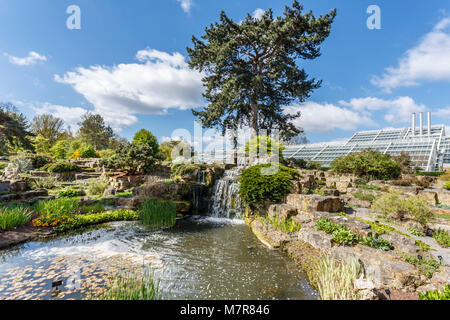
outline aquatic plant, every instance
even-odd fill
[[[16,205],[8,205],[0,207],[0,230],[6,231],[18,227],[22,226],[26,224],[30,221],[32,214],[30,208],[26,206]]]
[[[176,204],[172,201],[168,201],[155,199],[151,199],[144,202],[140,211],[141,219],[142,223],[147,226],[155,228],[167,227],[171,227],[175,224],[176,220]]]
[[[120,274],[110,279],[106,287],[96,296],[91,295],[90,300],[160,300],[162,296],[158,280],[156,280],[154,275],[148,271],[146,271],[141,274],[131,273]]]

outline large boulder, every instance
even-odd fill
[[[336,189],[341,193],[347,193],[347,191],[348,189],[353,187],[352,183],[347,181],[337,181],[335,184]]]
[[[300,210],[314,212],[312,211],[333,212],[340,212],[344,210],[344,203],[341,198],[337,197],[327,196],[313,195],[293,194],[287,195],[287,204],[288,204]]]
[[[275,205],[270,205],[268,209],[268,217],[271,218],[278,218],[279,221],[283,221],[283,222],[298,214],[298,209],[290,205],[286,204],[273,204]]]
[[[423,188],[416,186],[395,186],[389,185],[388,190],[391,192],[397,192],[404,195],[411,196],[416,196],[419,192],[419,191],[423,190]]]
[[[156,182],[154,183],[150,183],[133,189],[133,196],[142,198],[146,199],[151,198],[173,198],[177,195],[178,189],[178,184],[170,184],[162,182]]]
[[[319,231],[313,228],[308,227],[304,227],[296,234],[299,240],[307,243],[316,249],[319,249],[323,251],[328,252],[332,247],[332,236],[325,233],[326,232]]]
[[[119,176],[111,177],[109,180],[110,186],[117,190],[127,190],[141,185],[147,181],[148,176],[140,175],[138,176]]]
[[[285,233],[275,230],[270,230],[264,226],[260,220],[256,219],[251,224],[251,228],[253,232],[259,240],[268,246],[274,248],[279,248],[291,240],[291,237]]]
[[[26,181],[18,180],[12,180],[14,181],[10,181],[10,188],[9,192],[25,192],[27,189],[27,183]]]
[[[395,249],[411,254],[416,254],[420,252],[420,248],[416,246],[416,241],[412,238],[407,237],[396,232],[390,232],[392,233],[381,235],[380,238],[381,238],[388,241],[393,245]]]
[[[400,259],[391,253],[360,245],[354,247],[334,246],[330,251],[332,257],[350,263],[357,260],[363,268],[366,279],[371,280],[378,289],[396,289],[403,289],[409,291],[415,291],[415,288],[419,286],[423,283],[423,279],[416,268],[410,264]]]
[[[329,218],[333,223],[338,224],[347,227],[348,230],[362,237],[372,236],[375,234],[374,233],[369,224],[359,221],[343,216],[332,216]]]

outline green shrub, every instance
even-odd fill
[[[90,179],[87,185],[87,193],[91,195],[103,195],[104,191],[108,188],[109,184],[109,180],[106,178],[99,178],[97,179]]]
[[[248,205],[254,207],[263,201],[280,202],[286,195],[290,193],[292,186],[292,181],[300,176],[296,170],[280,165],[278,169],[271,172],[271,164],[260,164],[246,169],[241,173],[239,192],[242,200]]]
[[[438,262],[431,258],[425,258],[419,259],[419,257],[418,256],[406,254],[405,253],[403,254],[399,254],[402,259],[418,268],[419,272],[424,275],[428,278],[431,278],[435,272],[439,270],[440,266]]]
[[[67,190],[63,190],[59,192],[58,193],[58,198],[72,198],[77,197],[82,195],[81,191],[70,189]]]
[[[433,232],[433,238],[443,247],[450,247],[450,235],[448,231],[444,230],[438,230]]]
[[[74,164],[69,162],[59,161],[60,162],[52,163],[48,164],[42,167],[41,169],[45,171],[56,173],[76,172],[80,171],[80,167]]]
[[[70,143],[66,140],[59,140],[50,150],[50,151],[56,159],[60,160],[68,158],[69,156]]]
[[[146,226],[154,228],[171,227],[175,225],[176,219],[176,204],[172,201],[167,201],[155,199],[151,199],[144,202],[140,211],[141,219],[142,223]]]
[[[364,201],[369,201],[371,202],[375,200],[375,196],[371,194],[367,194],[360,192],[356,192],[352,194],[354,195],[353,196],[358,199]]]
[[[446,285],[445,285],[443,290],[442,291],[436,290],[432,292],[431,291],[424,293],[426,294],[419,293],[419,296],[420,300],[450,300],[450,284]]]
[[[443,185],[443,187],[444,189],[449,190],[450,190],[450,181],[449,181],[447,182]]]
[[[40,202],[34,205],[34,210],[42,216],[67,216],[72,215],[78,212],[79,206],[79,200],[75,199],[63,198],[58,199],[50,200]]]
[[[107,168],[113,169],[127,170],[130,174],[134,174],[139,172],[144,173],[151,173],[155,164],[155,160],[152,147],[146,144],[131,144],[119,148],[113,156],[109,158],[100,160],[100,163]]]
[[[407,230],[412,234],[416,236],[423,237],[426,235],[422,232],[416,229],[411,227],[407,227]]]
[[[431,247],[422,241],[418,240],[417,239],[415,243],[417,247],[419,247],[422,251],[427,252],[431,250],[432,250]]]
[[[24,225],[28,223],[31,219],[32,213],[29,207],[17,205],[10,205],[8,206],[4,206],[0,207],[0,230],[7,231]]]
[[[422,224],[425,224],[433,219],[433,215],[426,200],[419,196],[413,196],[406,198],[401,197],[400,193],[393,192],[382,195],[375,200],[372,206],[372,210],[377,213],[383,218],[390,220],[402,220],[408,212],[412,217],[412,219]]]
[[[366,237],[361,240],[361,244],[378,249],[385,251],[389,251],[394,249],[393,248],[392,244],[388,241],[384,239],[380,238],[376,238],[369,236]]]
[[[417,176],[421,176],[434,177],[439,177],[444,174],[445,174],[445,172],[427,171],[420,171],[416,173]]]
[[[162,296],[160,290],[158,281],[156,281],[154,275],[148,272],[144,272],[141,276],[134,273],[128,273],[116,275],[114,278],[110,279],[106,287],[97,295],[90,296],[90,299],[95,300],[117,300],[124,301],[129,300],[133,301],[144,300],[160,300]]]
[[[105,211],[104,204],[100,202],[97,202],[92,204],[86,205],[82,205],[81,209],[81,213],[85,214],[88,213],[92,214],[95,213],[99,213]]]
[[[79,228],[91,225],[115,221],[134,221],[139,219],[139,214],[133,210],[119,209],[120,210],[102,212],[102,213],[76,215],[72,216],[68,223],[60,225],[56,229],[59,231],[65,231]]]
[[[53,189],[58,184],[58,180],[56,176],[52,175],[51,175],[47,177],[39,177],[33,180],[33,184],[36,188]]]
[[[245,148],[244,147],[246,153],[252,155],[270,155],[274,152],[278,152],[280,160],[283,156],[282,152],[285,148],[281,142],[278,142],[274,139],[268,136],[262,136],[256,136],[246,143]]]
[[[132,192],[119,192],[121,193],[116,193],[115,196],[121,198],[130,198],[134,195],[133,194]]]
[[[381,152],[368,149],[358,153],[350,154],[346,156],[337,158],[331,163],[331,170],[340,174],[354,174],[360,177],[371,177],[374,179],[379,179],[386,180],[396,178],[400,175],[401,171],[397,162],[392,159],[390,155],[381,153]]]
[[[98,156],[98,155],[95,150],[93,146],[92,145],[88,145],[81,148],[80,149],[81,158],[87,159],[92,158],[97,158]]]

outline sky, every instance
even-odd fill
[[[222,10],[236,21],[242,21],[249,13],[256,19],[267,9],[272,8],[275,15],[281,15],[291,0],[129,0],[0,0],[0,102],[13,102],[30,120],[36,115],[50,113],[61,118],[75,131],[80,117],[88,110],[102,115],[108,123],[119,135],[129,139],[143,127],[156,135],[161,142],[177,136],[182,128],[194,134],[194,118],[191,109],[200,110],[208,104],[202,97],[202,75],[188,67],[186,48],[192,46],[192,36],[200,37],[207,26],[217,21]],[[410,0],[357,0],[352,1],[330,0],[303,0],[305,12],[312,10],[315,15],[323,15],[337,7],[337,15],[329,38],[323,43],[320,57],[310,61],[299,60],[298,64],[312,77],[322,80],[322,87],[314,91],[305,103],[294,103],[285,107],[285,113],[302,111],[302,117],[294,123],[304,129],[310,142],[321,142],[350,138],[355,131],[410,126],[412,113],[432,111],[432,124],[443,124],[450,128],[450,2],[443,0],[414,1]],[[373,12],[366,12],[371,5],[379,6],[381,29],[368,29],[367,22]],[[80,9],[79,30],[72,16],[77,12],[67,9],[74,4]]]

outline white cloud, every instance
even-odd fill
[[[61,83],[68,84],[85,97],[94,107],[94,111],[104,117],[106,121],[116,128],[131,125],[138,121],[137,114],[166,114],[170,108],[184,110],[204,106],[202,95],[203,89],[202,79],[203,75],[196,71],[190,69],[183,55],[176,53],[171,54],[148,48],[137,53],[136,57],[139,63],[121,64],[112,67],[104,66],[92,66],[88,68],[80,67],[62,76],[55,75],[55,80]]]
[[[450,107],[448,107],[446,108],[439,109],[435,112],[433,112],[438,118],[447,119],[447,120],[450,119]]]
[[[47,57],[41,55],[34,51],[30,51],[27,57],[21,58],[9,55],[10,54],[5,53],[5,54],[9,59],[10,63],[21,66],[29,66],[37,63],[40,61],[47,61]]]
[[[407,51],[399,61],[398,67],[390,67],[385,69],[385,73],[380,77],[373,77],[371,81],[374,85],[382,88],[387,92],[399,87],[406,87],[419,85],[421,81],[450,81],[450,18],[444,18],[436,25],[432,31],[425,35],[425,36],[418,45]]]
[[[411,97],[400,97],[391,100],[387,100],[370,97],[360,98],[352,99],[348,102],[344,101],[339,101],[339,105],[349,107],[357,111],[365,113],[372,111],[377,111],[386,110],[386,113],[384,117],[385,120],[391,123],[404,123],[410,121],[412,112],[423,112],[426,108],[426,106],[422,104],[417,104]]]
[[[75,132],[78,130],[78,122],[80,122],[81,118],[88,110],[83,108],[77,107],[71,107],[56,105],[47,102],[42,104],[38,107],[31,107],[38,115],[47,114],[51,114],[56,117],[62,119],[66,124],[70,126],[72,131]]]
[[[295,105],[289,106],[284,109],[285,113],[290,114],[294,114],[301,110],[301,117],[295,120],[294,124],[305,129],[307,133],[329,132],[336,129],[347,130],[355,130],[359,125],[373,126],[377,124],[368,116],[347,108],[341,107],[331,104],[321,104],[314,102],[307,102],[300,105]]]
[[[193,5],[194,4],[192,0],[177,0],[177,2],[179,2],[181,6],[181,7],[185,13],[190,13],[190,11]]]
[[[259,8],[254,11],[252,17],[253,15],[253,18],[258,20],[261,19],[265,12],[265,10],[260,8]]]

